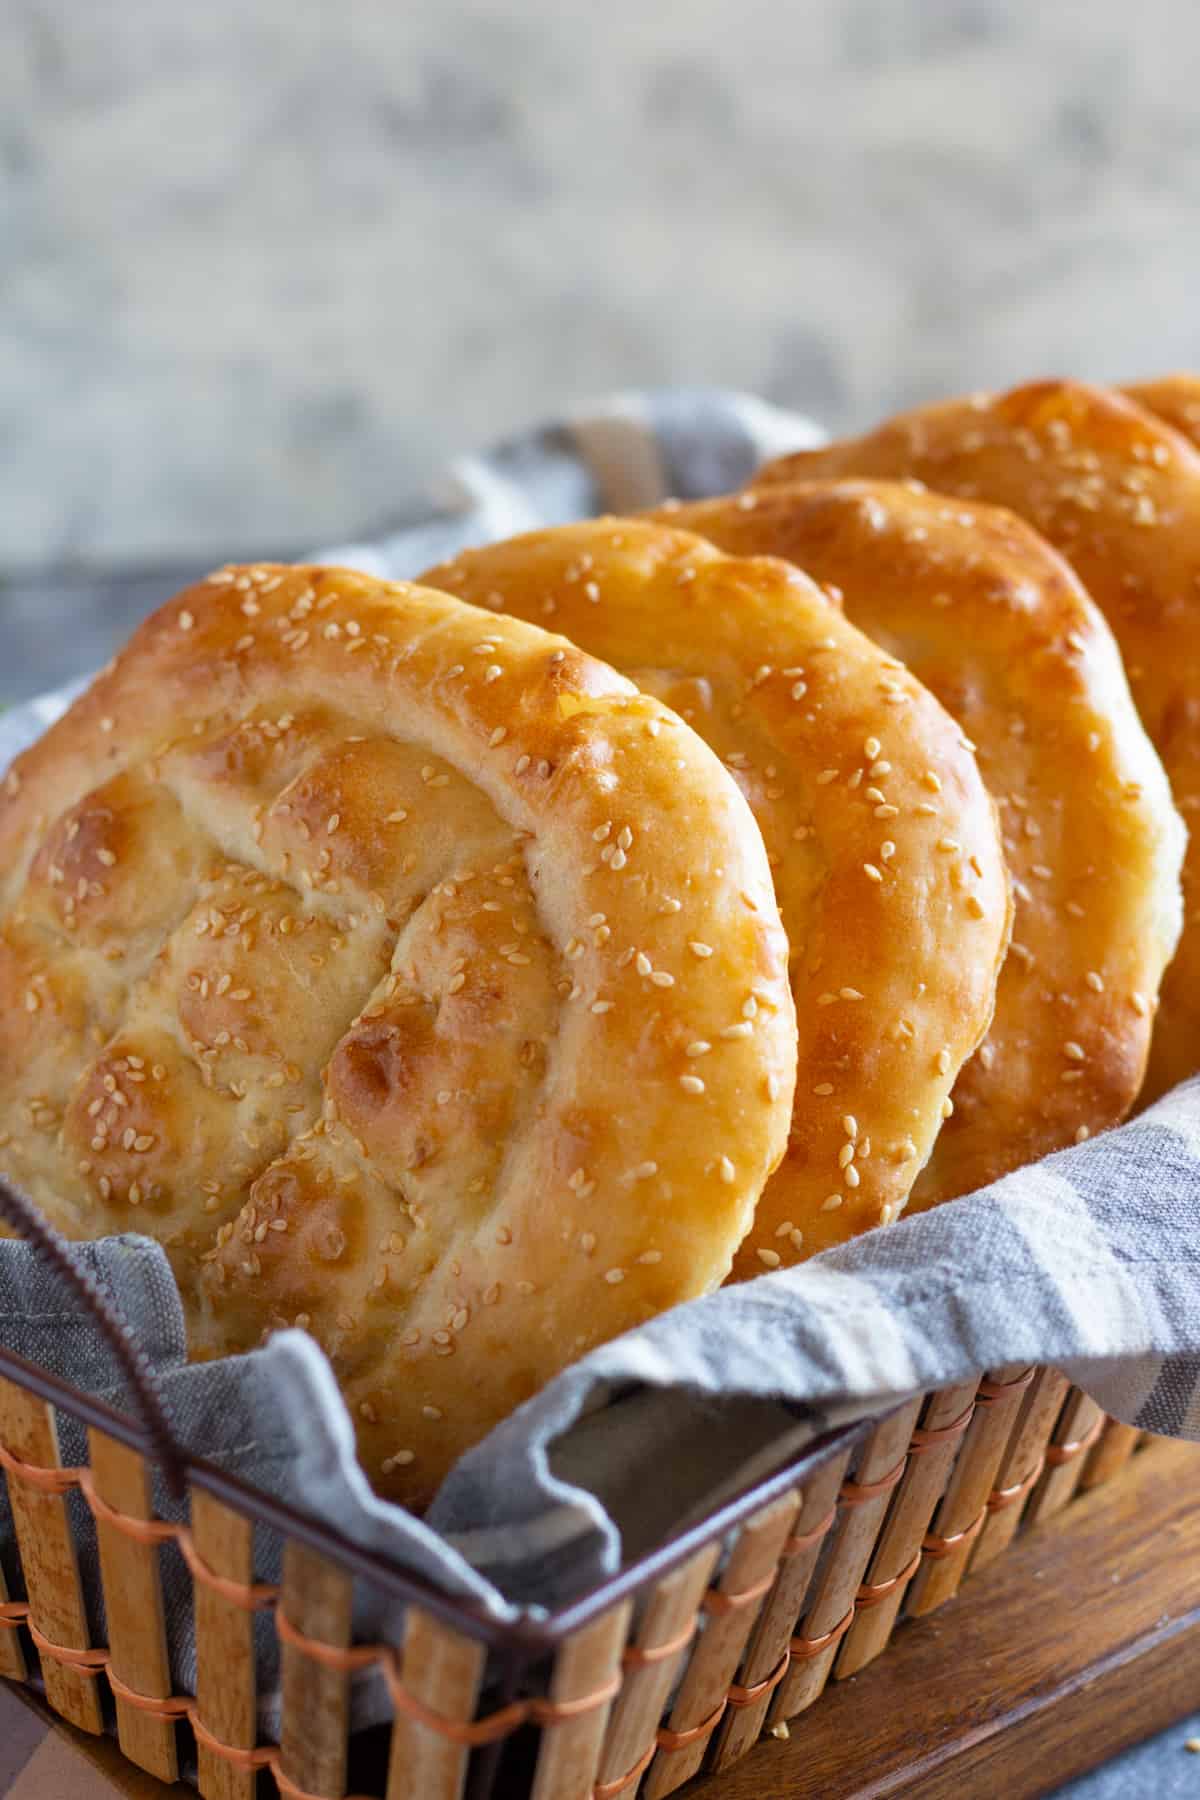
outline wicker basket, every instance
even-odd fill
[[[193,1748],[200,1792],[214,1800],[253,1800],[264,1768],[287,1800],[344,1800],[350,1763],[350,1681],[375,1664],[393,1703],[385,1773],[370,1791],[391,1800],[607,1800],[670,1795],[702,1769],[721,1770],[748,1754],[763,1731],[812,1707],[829,1680],[853,1674],[885,1649],[900,1616],[928,1613],[952,1597],[967,1574],[1000,1555],[1020,1527],[1062,1509],[1077,1491],[1111,1478],[1137,1447],[1140,1433],[1106,1419],[1097,1405],[1052,1368],[1008,1368],[905,1404],[867,1429],[832,1435],[816,1470],[781,1469],[555,1615],[500,1623],[177,1447],[136,1349],[59,1243],[0,1185],[1,1209],[52,1258],[90,1306],[125,1367],[142,1416],[137,1423],[13,1354],[0,1349],[0,1464],[6,1473],[24,1598],[13,1597],[0,1577],[0,1675],[42,1686],[48,1706],[85,1732],[100,1733],[112,1719],[125,1757],[167,1781]],[[196,1645],[195,1693],[172,1693],[159,1550],[175,1544],[192,1578]],[[372,1583],[406,1605],[404,1648],[351,1642],[355,1580]],[[278,1640],[282,1683],[278,1741],[257,1741],[256,1615]],[[95,1521],[108,1644],[92,1643],[80,1572],[78,1491]],[[256,1525],[283,1539],[280,1584],[253,1581]],[[65,1412],[88,1428],[88,1465],[62,1467],[56,1417]],[[189,1504],[188,1527],[152,1515],[154,1465]]]
[[[567,1800],[669,1795],[702,1768],[721,1769],[745,1755],[765,1728],[811,1707],[829,1679],[852,1674],[885,1649],[900,1614],[924,1614],[953,1596],[966,1573],[1001,1553],[1020,1526],[1063,1508],[1077,1489],[1109,1479],[1134,1451],[1139,1434],[1113,1422],[1054,1370],[997,1370],[981,1381],[911,1402],[876,1425],[854,1450],[838,1447],[801,1487],[785,1469],[553,1618],[500,1626],[211,1467],[186,1458],[191,1528],[152,1518],[144,1432],[97,1402],[0,1352],[0,1461],[6,1469],[26,1598],[0,1603],[0,1674],[42,1684],[48,1705],[84,1731],[104,1730],[107,1686],[124,1755],[165,1780],[178,1776],[182,1731],[194,1735],[200,1791],[214,1800],[253,1800],[257,1770],[268,1767],[288,1800],[341,1800],[347,1791],[350,1679],[360,1668],[380,1664],[395,1706],[386,1783],[373,1790],[391,1800],[456,1800],[461,1794]],[[177,1543],[193,1578],[197,1656],[196,1694],[171,1694],[158,1546]],[[404,1651],[349,1641],[354,1579],[378,1582],[409,1604]],[[79,1488],[96,1521],[109,1643],[90,1643],[67,1495]],[[283,1655],[279,1743],[256,1743],[254,1614],[268,1613]],[[286,1538],[280,1586],[252,1582],[254,1524],[271,1526]],[[55,1409],[71,1413],[89,1426],[90,1466],[59,1466]]]

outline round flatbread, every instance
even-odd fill
[[[785,556],[842,597],[847,616],[927,684],[975,743],[981,771],[999,807],[1015,903],[1013,940],[999,980],[993,1025],[954,1085],[954,1108],[914,1189],[910,1209],[952,1198],[1120,1120],[1134,1102],[1143,1077],[1151,1032],[1150,1008],[1132,1008],[1130,994],[1154,995],[1178,936],[1184,834],[1164,772],[1137,716],[1113,636],[1071,569],[1030,527],[1003,509],[946,499],[909,483],[846,480],[765,487],[756,493],[673,508],[661,515],[732,553]]]
[[[980,395],[930,406],[889,421],[864,437],[782,459],[759,474],[759,485],[850,475],[918,478],[935,491],[1007,506],[1028,521],[1067,558],[1114,631],[1143,723],[1163,762],[1177,806],[1189,825],[1200,806],[1200,453],[1177,432],[1116,391],[1063,381],[1046,381],[998,395]],[[1163,982],[1142,1099],[1149,1100],[1200,1068],[1200,840],[1193,833],[1184,865],[1184,930]],[[1135,1011],[1154,1004],[1154,995],[1139,990],[1126,996]]]
[[[647,522],[609,519],[539,532],[462,555],[422,579],[507,614],[544,620],[621,668],[700,731],[735,774],[763,830],[789,941],[799,1040],[797,1099],[788,1154],[765,1191],[734,1272],[746,1276],[786,1263],[897,1215],[937,1136],[956,1074],[986,1030],[1009,927],[1009,896],[994,811],[961,730],[900,663],[854,628],[809,579],[779,560],[728,558],[694,535]],[[724,1050],[724,1039],[707,1037],[690,1048],[698,1088]]]
[[[225,570],[168,604],[0,785],[0,1164],[74,1237],[137,1228],[165,1244],[181,1282],[195,1352],[251,1346],[274,1324],[306,1326],[329,1352],[355,1419],[364,1465],[393,1496],[422,1501],[462,1449],[583,1350],[724,1279],[787,1137],[796,1055],[786,949],[761,836],[737,787],[705,744],[659,703],[561,638],[432,592],[326,568]],[[685,1085],[695,1040],[711,1040],[702,1102]]]
[[[1181,372],[1175,374],[1127,386],[1122,390],[1126,397],[1157,416],[1166,424],[1200,447],[1200,375]]]

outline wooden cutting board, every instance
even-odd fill
[[[1195,1710],[1200,1701],[1200,1446],[1156,1441],[1108,1484],[1074,1500],[1057,1517],[1025,1535],[939,1612],[901,1626],[885,1654],[856,1677],[830,1686],[812,1711],[793,1720],[787,1742],[765,1739],[748,1758],[719,1777],[700,1778],[687,1792],[702,1800],[879,1800],[896,1795],[923,1800],[975,1800],[976,1795],[1032,1800]]]
[[[1200,1697],[1200,1446],[1158,1442],[1141,1452],[1111,1483],[1076,1500],[1051,1522],[1027,1534],[938,1613],[901,1627],[885,1655],[852,1680],[831,1686],[814,1709],[793,1721],[788,1742],[766,1739],[741,1763],[719,1777],[702,1777],[683,1792],[700,1800],[916,1800],[971,1800],[983,1795],[1030,1800],[1194,1710]],[[111,1740],[86,1738],[54,1718],[23,1690],[0,1683],[0,1792],[10,1800],[41,1800],[67,1793],[75,1800],[164,1800],[193,1790],[164,1786],[126,1763]]]

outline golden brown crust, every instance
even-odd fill
[[[1183,832],[1160,764],[1138,720],[1111,632],[1068,565],[1030,527],[1003,509],[947,500],[910,484],[846,479],[765,487],[755,494],[671,508],[664,516],[732,553],[781,555],[840,591],[848,617],[903,662],[932,690],[977,745],[980,769],[999,805],[1015,900],[1013,943],[1001,974],[992,1028],[954,1086],[954,1108],[915,1187],[910,1209],[959,1195],[1121,1119],[1136,1097],[1150,1044],[1150,1008],[1135,1009],[1130,996],[1155,994],[1177,937]]]
[[[1200,448],[1200,376],[1187,372],[1178,373],[1126,386],[1122,390],[1127,397],[1158,417],[1166,424]]]
[[[602,520],[533,534],[461,556],[422,578],[510,615],[546,619],[681,712],[732,768],[764,831],[790,945],[800,1044],[796,1109],[788,1155],[766,1190],[734,1271],[743,1277],[798,1258],[896,1215],[935,1139],[953,1078],[986,1029],[1008,930],[1008,891],[993,809],[959,728],[899,663],[853,628],[812,582],[780,561],[731,559],[691,534],[642,521]],[[713,1056],[701,1055],[693,1066],[705,1077]]]
[[[423,590],[337,570],[228,569],[162,608],[60,723],[12,766],[0,808],[0,1162],[72,1236],[138,1228],[162,1239],[179,1274],[198,1352],[254,1344],[265,1326],[301,1320],[329,1350],[355,1416],[364,1463],[396,1497],[424,1499],[455,1455],[578,1352],[723,1279],[787,1135],[796,1040],[783,937],[761,838],[737,789],[708,749],[657,702],[562,639]],[[703,1096],[688,1091],[689,1043],[712,1039]]]
[[[1141,718],[1164,763],[1177,806],[1189,826],[1200,807],[1200,452],[1135,402],[1113,391],[1073,382],[1045,380],[998,395],[979,395],[930,406],[891,420],[864,437],[782,459],[759,474],[758,486],[841,475],[916,477],[938,492],[1005,505],[1028,521],[1068,559],[1114,630]],[[1183,871],[1185,931],[1165,976],[1142,1097],[1147,1101],[1200,1068],[1200,841],[1192,835]]]

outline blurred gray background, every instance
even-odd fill
[[[988,0],[517,0],[417,5],[299,0],[0,0],[0,575],[52,563],[119,564],[312,545],[386,520],[450,452],[616,385],[692,381],[738,384],[846,424],[927,395],[1059,370],[1119,377],[1199,358],[1200,9],[1193,0],[1092,0],[1085,5]]]

